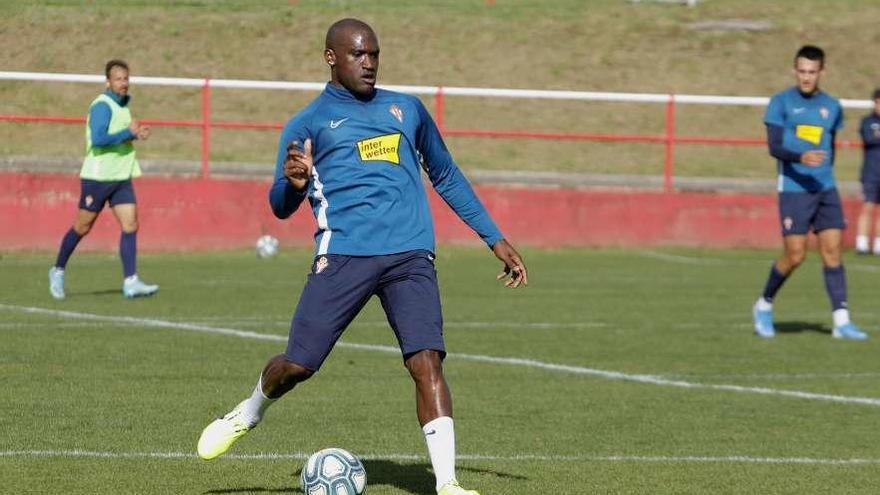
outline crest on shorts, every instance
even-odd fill
[[[404,116],[403,112],[400,107],[396,104],[392,104],[389,108],[389,112],[402,124]]]
[[[824,119],[828,119],[829,115],[829,110],[825,107],[820,107],[819,112],[822,118]]]
[[[322,256],[318,258],[315,264],[315,274],[319,274],[329,266],[329,262],[326,256]]]
[[[785,230],[790,230],[793,226],[793,220],[790,216],[786,216],[783,220],[783,226]]]
[[[91,195],[87,195],[84,200],[86,207],[91,206],[94,200],[92,196]]]

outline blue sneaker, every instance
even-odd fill
[[[61,300],[65,298],[64,283],[64,270],[53,266],[48,273],[50,295],[57,300]]]
[[[130,298],[150,296],[154,294],[158,291],[159,287],[158,285],[147,284],[140,280],[137,275],[134,275],[125,279],[122,291],[125,298]]]
[[[860,341],[868,339],[868,334],[861,330],[855,325],[852,323],[848,323],[834,328],[832,334],[833,338],[847,340],[858,340]]]
[[[775,330],[773,320],[773,314],[772,310],[762,310],[758,309],[757,302],[753,307],[753,316],[755,332],[756,335],[763,338],[773,338],[775,335]]]

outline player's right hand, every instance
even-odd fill
[[[812,150],[806,152],[801,155],[800,162],[805,165],[812,166],[819,166],[825,161],[827,153],[822,150]]]
[[[301,150],[300,143],[296,141],[291,142],[287,148],[287,155],[284,164],[284,175],[295,189],[302,190],[306,188],[308,184],[313,166],[312,147],[311,139],[307,138]]]

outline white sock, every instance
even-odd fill
[[[444,484],[455,479],[455,441],[453,419],[447,416],[443,416],[435,419],[424,425],[422,429],[425,436],[429,454],[436,478],[436,487],[438,491]]]
[[[263,394],[262,387],[262,374],[251,396],[240,404],[240,410],[243,416],[252,427],[260,422],[266,409],[278,399],[269,399]]]
[[[839,310],[834,310],[832,314],[833,318],[834,327],[839,327],[846,324],[850,323],[850,318],[848,309],[837,309]]]
[[[137,274],[134,274],[134,275],[127,277],[124,278],[124,283],[132,283],[138,280],[138,278]]]
[[[772,303],[768,301],[762,296],[758,298],[757,302],[755,304],[757,309],[761,311],[771,311],[773,307]]]
[[[875,254],[880,254],[880,237],[875,237],[874,240],[873,247],[874,245],[873,252]]]
[[[866,235],[856,235],[856,250],[860,252],[866,252],[870,250],[869,241],[869,237]],[[877,246],[876,239],[875,237],[875,246]]]

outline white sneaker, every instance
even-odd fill
[[[64,270],[53,266],[48,272],[50,293],[53,298],[57,300],[61,300],[65,298],[64,282],[65,284],[64,275]]]
[[[212,460],[226,453],[237,440],[246,434],[257,425],[248,423],[243,419],[240,409],[243,401],[230,412],[221,418],[216,419],[204,429],[199,439],[197,447],[198,455],[205,460]]]
[[[136,274],[131,277],[127,277],[124,281],[122,290],[124,297],[129,298],[148,296],[155,294],[159,290],[159,285],[147,284],[140,280]]]

